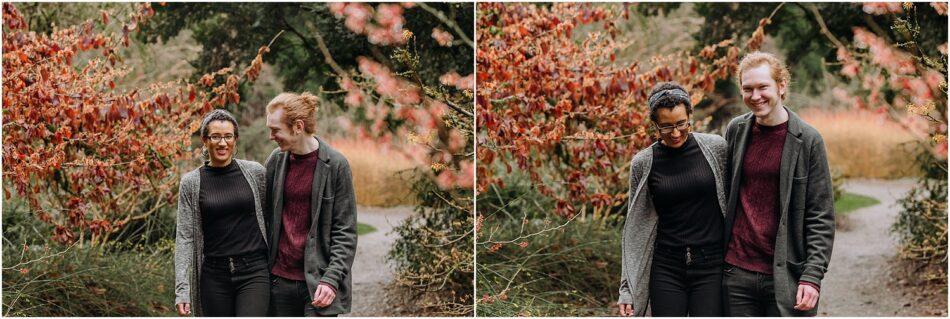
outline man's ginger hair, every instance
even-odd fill
[[[314,134],[316,129],[317,113],[319,105],[319,98],[308,92],[304,92],[300,94],[290,92],[286,92],[280,94],[271,100],[266,107],[267,113],[269,114],[274,112],[281,107],[284,111],[283,120],[288,127],[293,127],[293,123],[297,120],[302,120],[304,124],[304,131],[308,134]]]

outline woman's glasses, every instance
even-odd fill
[[[660,126],[656,125],[656,127],[661,134],[671,134],[673,131],[675,129],[681,132],[685,131],[687,129],[691,126],[691,122],[687,120],[686,121],[682,121],[675,124],[676,125]]]
[[[234,141],[235,137],[234,135],[226,135],[222,136],[218,135],[212,135],[208,138],[214,143],[219,143],[223,139],[226,143],[230,143]]]

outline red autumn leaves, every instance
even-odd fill
[[[478,188],[483,192],[491,185],[504,186],[503,177],[516,172],[530,179],[540,193],[555,201],[556,214],[566,216],[582,213],[606,214],[620,207],[626,199],[624,177],[629,169],[628,162],[635,152],[653,141],[646,133],[647,94],[656,82],[676,80],[691,90],[696,104],[714,88],[715,80],[728,78],[737,62],[741,49],[732,40],[708,47],[696,56],[685,52],[657,58],[653,69],[643,70],[640,61],[621,61],[617,57],[623,38],[614,23],[618,11],[606,6],[564,3],[551,5],[480,3],[478,7],[478,94],[476,98],[479,125]],[[761,42],[759,32],[748,44],[751,49]],[[591,31],[576,36],[574,30],[581,27]]]
[[[119,63],[117,52],[139,25],[147,22],[155,11],[147,4],[141,5],[124,20],[122,33],[105,32],[111,19],[104,11],[97,22],[90,20],[80,25],[57,30],[48,35],[28,31],[24,19],[13,4],[3,3],[4,22],[9,31],[3,34],[3,103],[4,107],[3,172],[11,187],[4,189],[8,198],[12,189],[27,202],[39,220],[51,224],[54,240],[64,243],[89,240],[94,244],[105,242],[111,234],[131,221],[146,218],[160,208],[173,203],[176,183],[175,163],[190,157],[191,134],[195,131],[198,118],[205,111],[239,101],[237,87],[241,78],[225,70],[203,77],[198,86],[181,81],[170,83],[153,83],[132,90],[120,89],[116,84],[130,70]],[[255,77],[260,63],[252,63],[244,77]],[[96,52],[100,55],[82,59],[75,58],[82,52]],[[225,78],[222,85],[217,83],[217,76]]]

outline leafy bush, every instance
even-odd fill
[[[618,296],[617,288],[620,269],[620,249],[622,216],[610,215],[600,218],[578,215],[569,220],[549,213],[555,204],[554,200],[539,195],[525,176],[511,175],[504,180],[505,188],[492,187],[479,198],[479,226],[476,230],[478,262],[478,316],[573,316],[610,315],[609,309]]]
[[[947,275],[947,250],[948,246],[947,217],[947,194],[948,190],[947,177],[947,171],[941,167],[932,163],[937,160],[927,149],[923,147],[917,160],[925,174],[918,183],[899,203],[902,208],[892,229],[899,236],[901,245],[901,257],[916,263],[922,268],[929,269],[921,276],[935,280],[938,284],[946,285]]]
[[[67,246],[50,242],[47,228],[51,226],[34,219],[17,204],[9,205],[4,210],[2,287],[3,293],[3,316],[164,316],[173,315],[174,294],[173,243],[168,238],[150,246],[126,244],[115,244],[81,247],[77,244]]]
[[[442,190],[433,180],[417,172],[405,171],[413,176],[412,189],[418,203],[414,214],[392,231],[399,235],[387,257],[396,264],[396,289],[402,293],[391,294],[392,298],[399,299],[399,304],[418,309],[408,309],[413,315],[466,316],[473,316],[473,281],[472,230],[473,226],[472,213],[472,191],[468,189],[460,189]]]

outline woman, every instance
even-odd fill
[[[727,143],[721,136],[691,132],[691,116],[692,108],[688,92],[680,85],[667,82],[654,87],[649,97],[650,117],[659,134],[660,141],[639,152],[632,161],[628,211],[622,237],[622,270],[619,305],[622,316],[643,316],[650,304],[653,316],[722,316],[721,294],[723,247],[723,221],[726,201],[724,177]]]
[[[262,209],[265,194],[264,167],[258,163],[232,158],[239,134],[237,122],[228,111],[214,110],[205,116],[200,129],[201,139],[208,156],[206,162],[200,167],[184,175],[180,181],[175,254],[176,286],[176,307],[180,315],[213,316],[266,316],[269,305],[269,273],[266,256],[267,247]]]

